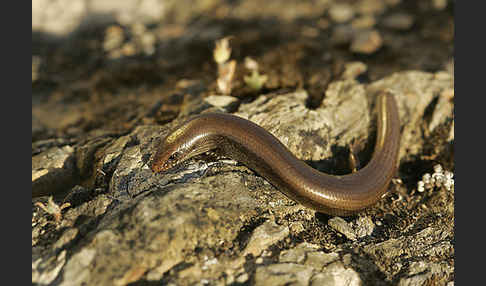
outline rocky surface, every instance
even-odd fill
[[[289,200],[263,179],[243,166],[233,165],[212,166],[207,162],[193,162],[188,170],[165,176],[153,174],[146,165],[155,149],[156,139],[167,131],[167,127],[139,126],[131,133],[107,143],[98,153],[98,169],[107,171],[113,169],[107,195],[98,195],[93,200],[67,210],[52,239],[52,245],[38,245],[49,217],[36,212],[33,219],[41,221],[33,227],[33,270],[36,274],[34,282],[47,284],[58,274],[62,285],[107,284],[125,285],[138,280],[171,282],[179,285],[196,283],[223,284],[239,280],[250,280],[257,285],[280,285],[286,281],[301,285],[343,285],[359,285],[364,273],[380,272],[388,282],[398,278],[400,283],[450,276],[454,267],[445,262],[453,257],[453,231],[432,221],[422,230],[421,220],[436,216],[453,219],[453,194],[442,190],[419,200],[441,197],[449,207],[432,212],[420,212],[408,226],[407,235],[395,238],[386,228],[393,220],[397,201],[394,197],[407,190],[402,184],[394,184],[391,195],[381,201],[379,205],[349,222],[342,218],[321,219],[309,210]],[[332,157],[332,147],[346,147],[353,138],[366,137],[371,124],[367,102],[373,100],[373,91],[392,85],[399,103],[403,132],[402,162],[414,154],[415,145],[422,145],[423,135],[413,127],[414,120],[421,117],[434,97],[453,87],[450,76],[417,72],[408,72],[394,75],[365,86],[353,80],[338,81],[330,85],[322,106],[314,111],[305,108],[306,91],[277,95],[262,95],[251,103],[240,106],[237,114],[247,117],[272,132],[301,159],[315,161]],[[321,231],[332,238],[317,241],[331,245],[312,248],[312,254],[288,254],[301,248],[292,244],[305,237],[301,233]],[[409,259],[420,257],[421,264],[409,264]],[[97,173],[95,181],[100,181],[107,174]],[[303,224],[303,228],[295,231],[295,222]],[[81,216],[85,218],[82,224],[75,224]],[[320,224],[318,229],[311,229],[312,224]],[[335,261],[325,264],[318,259]],[[415,275],[421,269],[427,274]],[[427,264],[438,259],[443,262]],[[73,242],[82,239],[81,245]],[[382,222],[376,227],[374,221]],[[359,258],[364,253],[367,258]]]
[[[284,7],[262,7],[257,1],[244,1],[233,7],[217,2],[211,6],[216,18],[226,16],[242,19],[249,16],[274,16],[282,20],[281,28],[295,34],[304,44],[288,43],[266,46],[271,51],[249,52],[244,46],[258,47],[255,29],[234,29],[235,54],[256,57],[259,72],[269,78],[258,92],[247,88],[243,79],[249,73],[238,63],[231,95],[218,95],[216,85],[217,72],[209,50],[203,57],[199,54],[205,45],[221,36],[221,26],[214,24],[185,29],[178,24],[146,25],[130,21],[151,12],[145,19],[148,24],[171,11],[178,11],[188,19],[201,8],[196,5],[188,12],[170,1],[153,1],[155,6],[176,7],[145,12],[141,7],[152,1],[137,1],[137,12],[127,14],[123,5],[116,8],[109,6],[110,1],[78,1],[67,9],[56,1],[33,2],[33,28],[49,30],[51,18],[39,21],[37,5],[59,6],[57,11],[110,11],[119,24],[110,26],[80,49],[98,45],[100,49],[74,69],[66,69],[76,37],[55,49],[60,53],[33,55],[32,188],[32,284],[37,285],[446,285],[454,282],[454,189],[437,188],[417,193],[417,181],[437,163],[454,172],[454,66],[447,48],[438,51],[435,58],[427,58],[427,50],[405,60],[407,43],[432,29],[422,16],[398,1],[362,0],[351,5],[330,1],[313,7],[299,1]],[[386,197],[369,209],[351,217],[335,217],[316,213],[289,199],[256,173],[229,158],[215,158],[210,154],[197,157],[175,171],[165,174],[153,174],[149,167],[159,139],[173,127],[194,114],[211,111],[230,112],[255,122],[276,136],[298,157],[324,173],[341,174],[350,172],[348,158],[350,146],[358,142],[358,157],[365,165],[373,150],[376,125],[375,98],[384,89],[392,90],[397,100],[402,130],[399,169]],[[320,28],[302,33],[291,22],[304,15]],[[368,38],[368,42],[357,38],[358,31],[376,29],[381,42]],[[425,9],[444,14],[440,1],[431,1]],[[399,55],[395,61],[380,58],[390,50]],[[438,37],[447,43],[449,32],[444,28]],[[352,46],[359,40],[367,58]],[[270,25],[267,36],[271,38],[276,28]],[[320,38],[331,35],[331,40],[323,44]],[[304,46],[319,46],[319,52]],[[328,64],[316,68],[315,61]]]

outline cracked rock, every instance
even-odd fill
[[[388,235],[389,213],[380,218],[365,215],[344,223],[338,218],[329,220],[331,225],[337,222],[349,240],[344,243],[346,249],[336,241],[326,242],[335,236],[315,213],[293,202],[265,180],[244,166],[232,164],[219,160],[217,165],[197,157],[172,174],[153,174],[148,167],[159,138],[164,136],[172,126],[187,118],[183,115],[166,126],[142,125],[117,138],[105,138],[94,148],[86,147],[83,164],[87,170],[98,170],[93,181],[106,183],[106,193],[66,209],[60,223],[60,231],[53,231],[44,223],[45,215],[33,215],[33,282],[48,284],[57,281],[64,285],[106,285],[115,282],[119,285],[134,283],[164,283],[175,285],[222,285],[234,283],[316,285],[338,285],[374,281],[376,276],[389,282],[412,283],[417,279],[451,278],[453,267],[448,263],[453,257],[453,229],[446,224],[433,225],[443,210],[451,209],[447,200],[425,215],[418,213],[421,222],[433,213],[430,228],[421,223],[411,224],[398,235],[390,229],[390,237],[383,237],[381,230]],[[424,140],[421,125],[425,111],[436,96],[454,87],[450,73],[438,74],[412,71],[394,74],[368,84],[362,84],[351,78],[330,82],[321,106],[311,110],[306,107],[307,94],[304,90],[283,94],[263,94],[251,102],[242,103],[236,114],[254,121],[274,134],[299,158],[318,162],[334,158],[340,162],[343,156],[335,152],[332,147],[346,148],[353,140],[369,137],[374,126],[376,94],[385,88],[392,88],[398,103],[402,128],[401,158],[420,153]],[[448,117],[438,114],[433,121],[440,125]],[[334,167],[323,166],[322,172],[332,171]],[[407,264],[412,259],[426,264]],[[376,232],[374,221],[382,221]],[[448,104],[438,104],[436,108],[446,108]],[[37,154],[45,157],[50,150]],[[63,259],[61,251],[67,251]]]

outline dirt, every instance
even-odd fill
[[[331,19],[328,9],[336,3],[316,0],[309,4],[298,1],[285,1],[280,5],[262,5],[260,1],[210,1],[209,8],[203,10],[178,8],[170,15],[144,25],[142,31],[137,32],[133,25],[115,22],[81,27],[64,38],[40,31],[33,31],[32,132],[32,156],[54,147],[74,146],[77,165],[76,192],[67,189],[55,196],[56,202],[69,201],[74,208],[64,219],[61,230],[47,222],[50,217],[33,207],[33,259],[49,253],[50,264],[59,251],[49,252],[61,239],[64,228],[69,229],[75,238],[61,249],[69,249],[64,270],[64,282],[75,260],[87,253],[81,238],[109,236],[117,234],[99,232],[101,225],[135,227],[138,221],[126,217],[135,217],[142,207],[150,208],[152,201],[158,202],[176,194],[177,189],[168,195],[159,191],[144,201],[142,192],[128,208],[114,204],[119,198],[113,196],[112,189],[117,167],[132,154],[122,153],[139,144],[142,150],[151,148],[143,135],[155,134],[158,127],[170,123],[179,116],[197,112],[202,98],[221,93],[217,87],[218,68],[213,58],[214,41],[230,35],[231,59],[237,61],[231,95],[239,99],[239,104],[252,104],[260,95],[283,96],[304,88],[308,95],[306,106],[310,111],[320,107],[330,84],[342,79],[348,63],[362,62],[367,69],[355,78],[361,84],[370,85],[394,73],[419,70],[437,78],[442,70],[454,74],[454,1],[449,1],[444,9],[435,8],[431,1],[412,1],[368,1],[379,3],[385,7],[379,12],[369,13],[358,5],[361,1],[345,1],[355,10],[353,19],[341,24]],[[279,261],[278,254],[303,242],[317,244],[323,252],[340,252],[339,268],[350,266],[357,271],[362,281],[375,284],[443,284],[454,280],[454,231],[454,193],[446,191],[417,193],[417,182],[439,162],[446,170],[454,171],[453,118],[441,119],[439,127],[429,131],[429,124],[435,119],[434,108],[443,103],[433,99],[422,117],[414,121],[410,133],[421,138],[419,147],[412,144],[403,150],[399,171],[401,182],[396,183],[392,196],[364,214],[379,222],[372,236],[358,242],[351,242],[328,226],[329,216],[294,210],[286,212],[284,206],[278,206],[273,216],[269,216],[263,200],[255,210],[245,204],[245,222],[232,213],[224,224],[239,224],[240,233],[224,232],[225,244],[217,245],[219,230],[207,217],[202,220],[215,229],[210,241],[198,246],[198,241],[168,242],[183,244],[181,252],[165,254],[177,256],[177,264],[162,265],[170,271],[163,275],[154,270],[155,265],[144,265],[142,269],[124,269],[126,276],[117,278],[123,286],[139,279],[148,285],[157,281],[179,283],[184,275],[197,280],[197,270],[206,252],[217,257],[223,264],[241,254],[253,231],[270,217],[282,225],[289,225],[290,233],[286,238],[270,247],[271,254],[264,258],[265,266]],[[353,39],[370,27],[352,28],[353,20],[370,16],[377,23],[371,27],[379,33],[382,43],[364,41],[371,53],[352,52]],[[241,277],[240,272],[222,275],[218,268],[210,268],[220,280],[232,285],[253,285],[268,273],[259,275],[256,257],[247,258],[242,267],[248,274],[247,280],[231,284],[226,275]],[[269,76],[261,90],[255,91],[245,85],[244,77],[250,74],[244,63],[247,56],[258,62],[258,72]],[[330,149],[338,157],[324,163],[332,167],[340,166],[346,152]],[[231,169],[230,176],[235,182],[246,180],[247,173]],[[123,40],[117,45],[107,47],[109,31]],[[184,202],[192,212],[187,213],[188,220],[196,220],[197,208]],[[411,16],[394,19],[405,22],[391,25],[387,18],[397,14]],[[217,210],[215,216],[224,216],[226,212],[207,202],[203,197],[202,202]],[[124,154],[107,163],[108,151]],[[263,179],[248,180],[249,188],[262,183]],[[141,230],[130,229],[124,233],[139,237]],[[388,248],[404,248],[402,253],[388,253]],[[424,271],[417,263],[422,261],[432,264]],[[434,253],[424,260],[417,258],[427,251]],[[363,161],[369,159],[370,147],[366,146]],[[120,245],[130,248],[133,241],[122,241]],[[120,214],[125,216],[116,221],[112,217]],[[173,232],[186,239],[186,233]],[[46,281],[59,284],[58,278]],[[342,257],[351,254],[351,262]],[[302,230],[294,231],[296,222]],[[268,200],[276,201],[271,193]],[[168,217],[175,211],[168,209]],[[198,228],[198,235],[206,230]],[[127,254],[128,260],[136,259]],[[354,223],[353,217],[346,222]]]

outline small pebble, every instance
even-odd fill
[[[258,70],[259,66],[258,62],[252,58],[247,56],[244,60],[244,64],[245,68],[246,68],[251,71],[256,70]]]
[[[436,165],[432,168],[434,168],[434,172],[437,173],[442,173],[443,171],[443,169],[441,165],[439,164]]]
[[[336,4],[332,6],[329,10],[329,15],[332,20],[338,23],[342,23],[347,22],[353,18],[354,16],[354,11],[352,6],[342,3],[344,4]]]
[[[432,0],[432,5],[434,8],[434,9],[438,10],[442,10],[446,8],[447,6],[447,2],[449,1],[445,0]]]
[[[338,232],[342,234],[352,241],[356,241],[357,239],[356,235],[354,231],[350,225],[342,218],[338,216],[329,219],[328,224],[329,226]]]
[[[448,190],[450,191],[452,188],[453,185],[454,187],[454,180],[452,179],[448,179],[450,180],[446,180],[444,183],[444,187]]]
[[[426,190],[431,190],[435,187],[439,187],[437,188],[443,187],[447,189],[447,190],[451,190],[454,185],[453,174],[452,172],[446,170],[444,171],[442,165],[438,164],[433,167],[435,172],[431,175],[429,173],[425,173],[422,177],[422,180],[417,182],[417,191],[422,192]]]
[[[444,174],[445,178],[448,179],[452,179],[453,177],[453,173],[449,171],[445,171]]]
[[[240,275],[236,278],[236,282],[241,283],[243,283],[247,281],[248,279],[249,278],[247,273],[246,272]]]
[[[364,31],[356,35],[351,44],[350,50],[353,52],[363,54],[371,54],[375,52],[381,48],[383,43],[382,38],[380,34],[377,30],[372,30],[368,31]]]
[[[383,25],[388,28],[396,30],[402,30],[402,31],[410,29],[413,25],[414,23],[414,19],[411,15],[404,13],[398,13],[390,15],[383,20]]]
[[[108,52],[121,46],[125,38],[124,39],[124,34],[123,29],[119,26],[115,25],[111,25],[113,26],[108,27],[105,32],[105,36],[103,44],[103,49]]]
[[[425,190],[425,185],[423,181],[419,181],[417,184],[417,191],[420,192],[424,192]]]
[[[367,65],[361,62],[351,62],[345,64],[344,70],[341,76],[345,79],[351,79],[355,78],[364,73],[367,71]]]
[[[376,20],[373,16],[367,15],[369,16],[363,16],[359,18],[354,19],[351,23],[351,26],[355,29],[369,29],[376,25]]]

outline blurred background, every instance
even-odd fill
[[[213,0],[196,1],[180,0],[144,0],[140,1],[84,0],[67,1],[33,0],[32,5],[32,133],[33,141],[55,138],[74,138],[101,127],[112,132],[126,132],[138,124],[165,123],[171,121],[179,112],[185,93],[203,97],[217,92],[218,68],[213,56],[216,41],[230,36],[231,58],[237,60],[230,95],[240,98],[250,98],[257,93],[245,86],[244,78],[248,73],[245,57],[258,63],[259,72],[267,76],[261,91],[266,92],[287,89],[305,88],[309,94],[309,108],[320,105],[327,84],[343,72],[345,63],[356,61],[365,63],[367,71],[360,74],[359,80],[366,82],[373,81],[397,71],[410,70],[434,71],[447,70],[453,73],[454,35],[454,1],[440,0],[403,1],[399,0],[360,0],[344,1],[322,0],[307,1]]]

